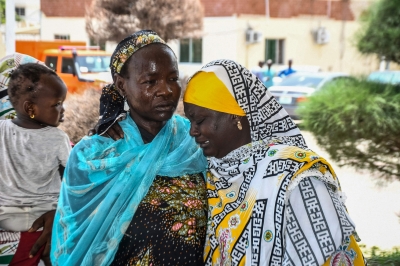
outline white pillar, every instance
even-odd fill
[[[12,54],[15,53],[15,24],[16,26],[15,17],[15,0],[6,0],[6,24],[5,35],[6,51],[6,55]]]

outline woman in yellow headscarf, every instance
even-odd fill
[[[355,225],[346,211],[339,182],[332,168],[327,161],[308,148],[300,131],[284,109],[271,95],[259,80],[245,68],[231,60],[220,60],[209,63],[193,76],[189,82],[184,97],[185,113],[191,123],[190,133],[203,150],[208,159],[207,186],[208,190],[209,218],[204,258],[207,265],[365,265],[363,256],[355,240]]]

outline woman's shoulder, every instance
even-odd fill
[[[96,134],[96,135],[89,136],[85,136],[79,141],[75,144],[74,149],[75,150],[81,150],[89,148],[93,148],[100,149],[101,147],[105,147],[109,145],[115,141],[110,138],[102,136]]]

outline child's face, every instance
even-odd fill
[[[56,127],[64,120],[64,110],[63,103],[66,97],[67,89],[65,85],[61,80],[54,76],[45,74],[41,76],[39,83],[38,93],[33,105],[35,117],[34,119],[38,122],[47,126],[51,126]]]

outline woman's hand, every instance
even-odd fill
[[[30,257],[33,257],[41,248],[41,247],[45,246],[41,259],[43,260],[46,266],[51,266],[50,255],[51,239],[53,222],[55,214],[55,210],[53,210],[45,213],[37,219],[35,220],[28,232],[36,232],[38,229],[43,227],[42,233],[33,246],[30,252]]]
[[[124,137],[124,133],[119,123],[114,123],[107,131],[101,136],[113,138],[111,139],[115,140],[118,140]],[[93,128],[89,130],[88,135],[91,136],[95,134],[96,134],[96,130]]]

